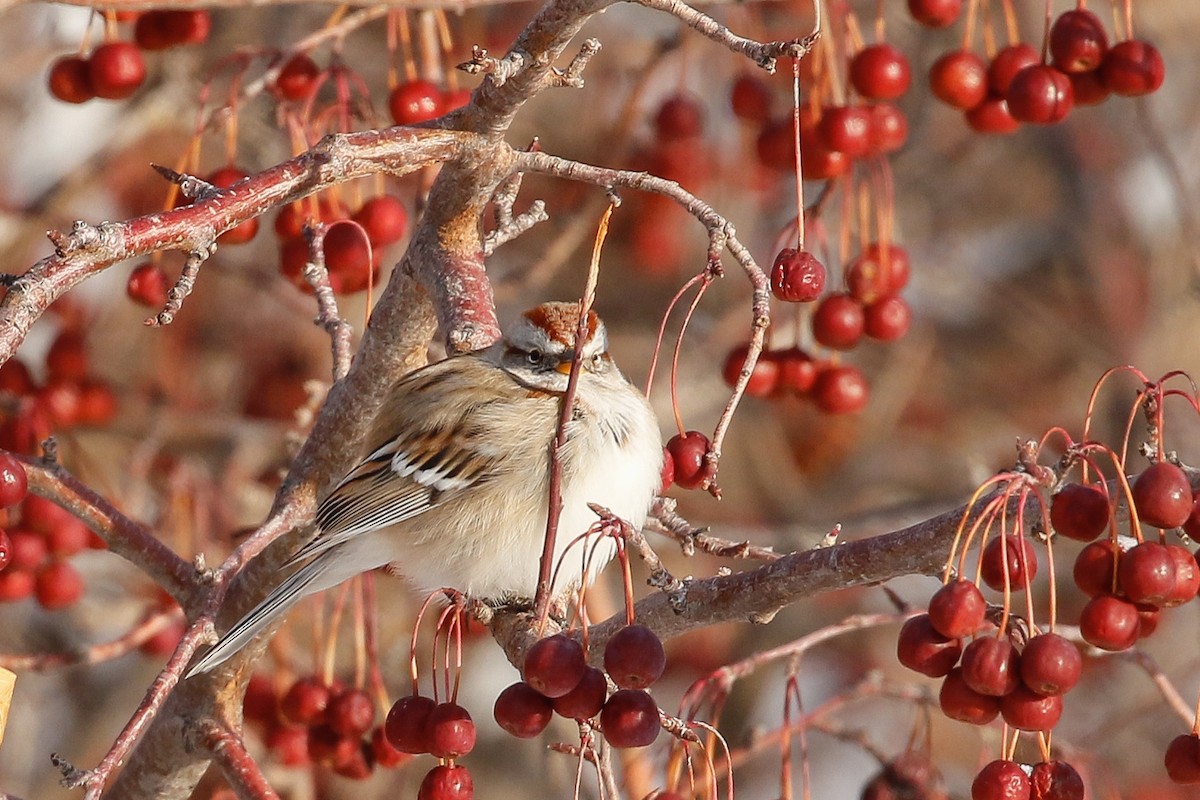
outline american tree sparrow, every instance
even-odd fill
[[[572,361],[580,307],[577,303],[550,302],[526,311],[502,339],[486,349],[445,359],[407,375],[397,383],[382,406],[368,436],[369,454],[342,479],[316,512],[317,533],[287,564],[293,572],[192,667],[188,676],[207,671],[226,660],[303,597],[334,586],[364,571],[390,564],[425,591],[451,586],[474,598],[499,602],[531,599],[535,593],[547,520],[549,456]],[[662,447],[657,421],[645,397],[622,375],[608,355],[606,327],[590,311],[573,414],[561,460],[563,506],[556,539],[554,595],[593,577],[616,553],[613,541],[592,536],[587,542],[573,542],[597,520],[587,503],[597,503],[639,528],[661,479]]]

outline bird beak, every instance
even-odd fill
[[[572,359],[568,359],[559,363],[555,368],[559,373],[566,375],[570,373],[573,361]]]

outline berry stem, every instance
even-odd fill
[[[437,8],[433,11],[436,25],[447,88],[452,92],[458,90],[458,80],[457,76],[458,70],[454,68],[454,61],[453,56],[454,44],[446,13],[443,8]]]
[[[672,408],[677,426],[681,435],[685,433],[678,400],[678,364],[684,336],[690,321],[699,303],[712,281],[711,273],[706,269],[700,277],[701,281],[696,293],[685,314],[673,349],[670,376],[670,392],[672,404]],[[738,380],[740,384],[745,376]]]
[[[400,42],[403,47],[403,63],[405,80],[410,82],[417,79],[418,74],[413,53],[413,46],[412,35],[407,12],[401,12],[397,17],[397,24]]]
[[[354,607],[354,688],[362,688],[366,683],[367,662],[366,649],[366,611],[363,593],[364,589],[361,580],[357,579],[352,582]]]
[[[1012,0],[1001,0],[1001,7],[1005,22],[1007,41],[1009,45],[1015,44],[1021,41],[1020,30],[1016,15],[1012,5]]]
[[[805,214],[803,184],[803,175],[801,149],[801,109],[800,64],[799,59],[792,59],[793,83],[793,108],[792,115],[793,121],[797,214],[796,222],[797,230],[797,250],[803,250],[805,246]]]
[[[1052,0],[1046,0],[1045,5],[1043,32],[1043,38],[1041,52],[1041,59],[1043,63],[1048,63],[1049,34],[1052,24],[1053,13],[1052,4]]]
[[[663,314],[651,359],[644,394],[648,399],[651,395],[657,364],[665,335],[665,329],[671,313],[686,291],[693,285],[703,279],[703,273],[694,276],[686,282],[672,298]],[[681,436],[684,432],[682,423],[676,414],[678,430]]]

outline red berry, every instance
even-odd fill
[[[89,366],[84,339],[80,331],[68,329],[59,334],[52,343],[46,356],[47,371],[51,379],[78,381],[86,377],[89,371]]]
[[[826,366],[818,371],[811,393],[813,399],[818,408],[826,413],[834,414],[853,413],[865,407],[868,397],[867,383],[861,372],[850,364],[834,365]]]
[[[1019,124],[1012,116],[1008,108],[1007,101],[1002,97],[990,96],[977,106],[965,112],[965,117],[968,124],[975,132],[998,135],[1011,133],[1019,129]]]
[[[689,431],[683,434],[677,434],[668,441],[666,447],[670,454],[674,467],[674,476],[676,484],[685,489],[693,489],[698,488],[713,476],[713,465],[707,461],[706,456],[710,443],[705,435],[697,431]]]
[[[340,752],[331,765],[334,772],[342,777],[359,781],[368,779],[374,771],[374,754],[368,742],[351,737],[350,744],[355,746],[347,747],[346,751]]]
[[[1021,681],[1034,692],[1044,695],[1061,695],[1070,690],[1079,680],[1082,668],[1082,660],[1078,648],[1065,638],[1053,633],[1044,633],[1030,639],[1022,652],[1020,662]]]
[[[460,88],[446,91],[443,96],[443,108],[445,113],[457,110],[465,106],[471,101],[472,91],[467,88]]]
[[[17,358],[11,358],[0,365],[0,391],[8,392],[14,395],[21,396],[32,394],[36,388],[35,384],[27,366]]]
[[[75,604],[83,594],[84,588],[82,577],[72,565],[65,561],[50,561],[36,572],[34,592],[38,603],[47,610],[57,610],[66,608]]]
[[[25,499],[28,493],[28,481],[26,472],[22,463],[8,453],[0,453],[0,508],[5,508],[13,506]]]
[[[429,742],[426,732],[429,716],[437,704],[432,698],[419,695],[410,695],[398,699],[390,709],[385,721],[385,733],[390,743],[398,750],[404,753],[417,754],[429,752]]]
[[[582,678],[586,663],[585,655],[581,644],[565,634],[560,633],[540,640],[529,649],[524,660],[523,678],[537,691],[549,698],[562,696],[576,687]]]
[[[699,136],[704,131],[705,111],[697,98],[685,93],[680,93],[668,97],[659,108],[654,119],[655,130],[660,139],[669,141]]]
[[[1175,563],[1168,549],[1158,542],[1147,541],[1135,546],[1121,555],[1117,569],[1118,587],[1131,602],[1162,606],[1175,590]]]
[[[133,43],[114,41],[99,46],[91,54],[88,61],[90,82],[96,96],[107,99],[124,99],[133,94],[142,84],[146,75],[146,68],[140,51]]]
[[[921,614],[906,621],[899,632],[897,640],[897,657],[901,664],[915,671],[930,677],[941,677],[947,675],[957,663],[961,652],[961,643],[956,639],[950,639],[935,631],[928,614]]]
[[[437,704],[427,717],[426,728],[430,753],[439,758],[458,758],[467,754],[474,748],[476,741],[476,728],[468,712],[458,704],[451,702]]]
[[[986,765],[978,774],[972,783],[971,792],[971,800],[1030,800],[1030,783],[1027,775],[1020,765],[1008,760],[995,760]]]
[[[317,78],[320,73],[320,67],[306,53],[295,53],[282,67],[276,79],[275,86],[278,93],[286,100],[297,101],[307,99],[316,85]]]
[[[170,282],[164,270],[158,264],[147,262],[137,266],[130,274],[126,287],[126,293],[134,301],[151,308],[161,308],[166,302]]]
[[[538,736],[548,725],[553,713],[552,701],[522,680],[507,687],[497,696],[493,711],[496,722],[508,733],[518,738],[532,738]]]
[[[864,48],[851,59],[849,71],[851,81],[856,91],[865,98],[877,100],[886,100],[895,99],[906,93],[911,81],[911,71],[907,57],[895,46],[885,43],[878,43]]]
[[[731,90],[731,103],[734,114],[741,119],[753,122],[764,123],[769,119],[771,102],[771,91],[764,81],[754,75],[744,74],[736,78]]]
[[[1066,74],[1050,66],[1035,64],[1019,71],[1013,78],[1006,96],[1009,110],[1013,118],[1021,122],[1040,124],[1054,124],[1065,118],[1073,105],[1073,88]]]
[[[390,93],[388,102],[391,115],[396,125],[412,125],[433,119],[443,114],[443,99],[441,90],[432,82],[421,80],[414,80],[397,85]]]
[[[79,56],[71,55],[59,58],[51,65],[47,78],[49,91],[55,98],[64,102],[79,104],[87,101],[97,96],[91,82],[90,67],[88,61]]]
[[[339,734],[326,724],[318,724],[307,727],[307,742],[309,755],[313,761],[331,766],[351,760],[359,749],[360,742],[357,738],[343,736]]]
[[[969,687],[963,678],[961,668],[955,667],[946,675],[939,692],[939,705],[944,714],[949,718],[975,725],[986,725],[1000,714],[1000,701],[999,697],[980,694]]]
[[[371,244],[386,245],[398,241],[404,236],[407,226],[407,212],[398,198],[384,194],[366,201],[353,217],[366,231]]]
[[[346,223],[338,223],[329,228],[324,238],[323,249],[327,268],[331,275],[340,275],[353,278],[371,273],[373,261],[373,249],[362,228],[357,225]]]
[[[1105,83],[1099,69],[1088,72],[1076,73],[1068,73],[1072,88],[1075,106],[1089,106],[1098,105],[1107,99],[1112,92]]]
[[[819,125],[819,133],[825,145],[831,149],[843,153],[851,159],[864,157],[872,150],[871,114],[865,106],[837,106],[824,109]]]
[[[33,594],[35,587],[35,580],[33,572],[13,567],[0,571],[0,602],[12,602],[24,599]]]
[[[600,725],[606,741],[612,746],[618,748],[641,747],[650,745],[655,741],[661,728],[658,709],[653,699],[645,691],[637,689],[620,689],[607,699],[600,713]]]
[[[578,686],[566,694],[552,700],[553,710],[561,716],[571,719],[592,719],[601,711],[607,695],[607,683],[603,671],[588,666]]]
[[[243,715],[246,720],[266,725],[277,721],[279,712],[279,702],[276,695],[273,677],[263,672],[257,672],[252,675],[247,685],[243,700]]]
[[[755,364],[745,389],[747,395],[755,397],[766,397],[776,392],[779,384],[780,366],[779,361],[766,352],[762,352]],[[739,379],[744,360],[748,351],[748,345],[743,344],[732,349],[727,356],[722,370],[722,374],[726,384],[732,388]]]
[[[776,256],[771,271],[771,289],[775,297],[785,302],[810,302],[822,294],[826,280],[826,271],[824,266],[811,252],[790,248],[784,248]]]
[[[134,40],[138,47],[146,51],[156,51],[166,49],[178,43],[175,39],[168,20],[169,10],[152,10],[146,11],[139,15],[135,23],[133,35]]]
[[[1107,38],[1103,24],[1094,13],[1081,7],[1064,12],[1056,19],[1050,30],[1049,49],[1056,67],[1066,73],[1088,72],[1099,67],[1107,50]]]
[[[410,755],[396,748],[387,737],[383,726],[377,726],[371,731],[370,744],[375,762],[381,767],[390,768],[398,766],[408,760]]]
[[[1124,96],[1135,96],[1153,93],[1162,85],[1165,74],[1165,66],[1160,51],[1150,43],[1138,40],[1128,40],[1117,43],[1108,51],[1100,68],[1101,77],[1106,87],[1116,94]]]
[[[1037,50],[1027,43],[1021,42],[1004,47],[992,57],[987,69],[989,89],[994,96],[1004,96],[1009,90],[1012,80],[1018,72],[1027,67],[1041,63],[1041,57]]]
[[[624,689],[641,689],[652,685],[662,674],[665,668],[666,658],[662,643],[656,634],[644,626],[635,624],[626,626],[613,635],[606,644],[604,654],[604,667],[618,687]]]
[[[812,331],[817,342],[833,349],[845,350],[852,349],[862,337],[865,325],[865,316],[863,306],[848,294],[836,293],[827,296],[818,304],[812,318]]]
[[[1182,546],[1173,544],[1165,546],[1174,565],[1174,587],[1170,594],[1165,598],[1164,606],[1171,607],[1183,604],[1195,597],[1200,588],[1200,567],[1192,553]]]
[[[4,571],[10,564],[12,557],[12,542],[8,535],[4,530],[0,529],[0,572]]]
[[[1200,739],[1194,734],[1180,734],[1171,741],[1166,750],[1164,758],[1164,762],[1168,776],[1173,783],[1188,785],[1200,783]]]
[[[1040,695],[1023,685],[1018,684],[1014,691],[1001,698],[1001,716],[1011,727],[1026,731],[1048,731],[1057,725],[1062,713],[1062,697],[1053,695]]]
[[[286,720],[299,725],[313,726],[324,722],[326,710],[331,697],[331,689],[315,676],[299,678],[283,696],[280,702],[280,710]]]
[[[908,0],[908,8],[910,13],[915,20],[925,26],[935,28],[947,27],[956,21],[961,11],[962,0]]]
[[[1055,760],[1041,763],[1034,766],[1030,778],[1031,790],[1030,794],[1031,800],[1084,800],[1085,790],[1083,780],[1075,769],[1067,762]]]
[[[51,555],[62,558],[68,557],[88,548],[92,537],[92,533],[85,524],[73,517],[68,517],[44,533],[47,546]]]
[[[989,636],[984,636],[970,643],[962,652],[962,676],[968,687],[981,694],[999,697],[1006,695],[1015,690],[1019,682],[1020,660],[1016,650],[1008,640]]]
[[[911,323],[911,311],[906,301],[897,295],[877,300],[864,308],[864,332],[870,337],[877,340],[887,342],[898,340],[908,331]]]
[[[346,689],[335,694],[330,698],[325,714],[325,718],[330,727],[340,735],[350,737],[359,737],[371,730],[375,717],[375,707],[370,695],[362,689]]]
[[[982,593],[977,586],[965,579],[958,579],[940,588],[932,597],[929,603],[928,614],[931,624],[936,631],[949,638],[959,638],[971,635],[984,626],[987,605]]]
[[[664,495],[669,491],[674,482],[675,473],[674,466],[674,462],[670,452],[664,446],[663,451],[663,460],[660,477],[660,489],[659,494]]]
[[[1101,535],[1108,526],[1110,517],[1108,498],[1099,488],[1075,483],[1067,483],[1052,498],[1050,514],[1050,521],[1055,531],[1065,537],[1082,542],[1091,542]]]
[[[1025,537],[1012,534],[1007,534],[989,541],[980,558],[981,576],[984,582],[992,589],[1003,592],[1007,586],[1009,591],[1023,591],[1037,574],[1038,563],[1036,554],[1031,543]]]
[[[1080,626],[1081,634],[1085,641],[1101,649],[1109,651],[1121,651],[1132,647],[1138,638],[1140,625],[1137,607],[1110,594],[1101,594],[1092,598],[1084,607],[1080,616]]]
[[[1087,595],[1094,597],[1100,594],[1113,592],[1116,569],[1116,547],[1109,539],[1090,544],[1081,550],[1076,558],[1073,569],[1073,578],[1077,587]]]
[[[866,306],[883,298],[896,294],[907,284],[911,269],[909,257],[904,248],[894,244],[883,245],[879,242],[871,242],[846,267],[844,276],[848,294]]]
[[[278,761],[287,766],[302,766],[312,763],[308,750],[308,728],[301,726],[280,725],[271,725],[264,737],[266,746]]]
[[[898,151],[905,143],[908,131],[907,120],[903,112],[895,105],[885,102],[879,102],[868,107],[870,118],[870,145],[868,155],[882,155]]]
[[[418,800],[473,800],[473,780],[467,768],[461,765],[440,765],[431,769],[423,779],[418,792]]]
[[[946,53],[935,61],[931,68],[929,78],[931,90],[935,96],[952,107],[964,110],[972,108],[980,104],[987,97],[987,68],[983,60],[973,52],[962,50]]]
[[[773,355],[773,360],[777,362],[779,370],[778,383],[778,388],[799,395],[807,394],[815,383],[817,375],[817,362],[805,351],[797,347],[793,347],[780,351],[776,351]]]
[[[16,529],[9,532],[10,552],[10,564],[13,569],[31,573],[40,567],[49,557],[49,549],[44,536],[29,530]]]
[[[1193,499],[1190,483],[1180,467],[1168,462],[1156,462],[1148,467],[1137,477],[1132,487],[1133,502],[1141,522],[1159,528],[1167,529],[1181,526],[1191,514]]]

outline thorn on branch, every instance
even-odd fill
[[[52,765],[56,767],[62,775],[61,784],[67,788],[79,788],[89,781],[89,772],[75,767],[68,761],[56,753],[51,753],[50,758]]]
[[[528,54],[522,51],[513,50],[501,60],[488,55],[488,50],[477,45],[472,48],[472,59],[457,65],[458,69],[472,75],[479,74],[490,77],[493,83],[498,86],[502,86],[525,67],[528,59]]]
[[[49,469],[58,466],[58,447],[56,438],[51,436],[43,440],[40,444],[43,454],[41,460]]]
[[[54,246],[56,255],[61,258],[80,251],[111,249],[118,245],[111,240],[117,238],[119,231],[123,230],[123,225],[107,223],[96,226],[81,220],[75,220],[69,235],[58,231],[48,231],[47,236]]]
[[[202,179],[184,173],[180,173],[164,166],[152,163],[151,167],[170,182],[179,186],[182,194],[191,201],[207,199],[219,195],[222,189]]]

